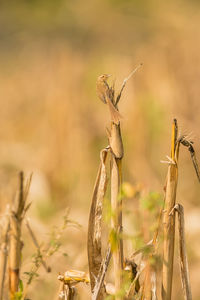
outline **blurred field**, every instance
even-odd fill
[[[33,205],[29,212],[33,228],[41,241],[47,239],[52,227],[61,224],[65,208],[70,208],[70,218],[82,225],[82,229],[68,228],[63,238],[62,252],[67,252],[67,258],[59,251],[51,260],[52,273],[47,274],[41,269],[39,278],[31,286],[29,294],[30,299],[48,299],[58,292],[57,273],[63,273],[67,268],[87,271],[87,258],[86,247],[87,225],[91,196],[99,161],[99,151],[107,145],[105,129],[109,122],[107,107],[97,99],[95,86],[97,76],[103,73],[111,73],[116,80],[116,85],[119,89],[123,80],[135,66],[143,61],[144,65],[128,83],[120,105],[120,110],[123,116],[122,126],[125,151],[124,166],[124,180],[134,185],[140,184],[146,193],[153,190],[162,193],[167,169],[166,165],[159,163],[169,154],[171,126],[172,119],[176,116],[183,133],[191,134],[200,162],[200,101],[200,53],[200,6],[198,1],[139,1],[135,0],[51,1],[27,1],[1,1],[0,8],[0,186],[1,213],[5,209],[5,204],[13,200],[17,184],[17,175],[20,170],[34,173],[30,195]],[[186,235],[188,246],[190,273],[194,300],[200,299],[198,280],[200,264],[199,244],[200,228],[199,222],[200,212],[199,200],[200,196],[200,188],[187,150],[182,148],[180,156],[180,170],[177,200],[185,206],[186,216]],[[23,272],[29,268],[30,258],[34,251],[31,241],[24,228]],[[174,287],[174,298],[183,299],[180,281]],[[89,288],[83,286],[80,299],[87,299]],[[133,209],[134,204],[129,200],[126,209]],[[179,274],[178,263],[175,261],[175,273]],[[127,231],[132,223],[127,221]]]

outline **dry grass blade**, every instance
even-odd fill
[[[128,76],[128,77],[124,79],[121,89],[116,99],[115,105],[116,107],[119,102],[121,98],[122,93],[125,87],[127,82],[136,72],[143,64],[142,63],[136,67]]]
[[[150,241],[144,246],[137,250],[133,253],[131,254],[129,259],[132,259],[136,256],[141,253],[151,253],[153,252],[155,248],[154,245],[153,240]]]
[[[197,161],[194,149],[191,145],[189,150],[191,155],[191,156],[194,168],[195,168],[196,174],[199,181],[200,183],[200,172]]]
[[[26,184],[24,188],[24,201],[26,202],[29,192],[31,183],[32,181],[33,174],[32,172],[27,180]]]
[[[22,247],[21,236],[21,225],[25,214],[24,210],[26,205],[26,200],[30,184],[31,179],[28,180],[26,185],[24,189],[24,177],[23,172],[20,172],[19,177],[19,195],[17,199],[17,208],[11,212],[10,217],[10,238],[9,261],[9,279],[10,297],[11,299],[15,299],[15,294],[18,290],[19,282],[19,277],[21,261],[21,251]]]
[[[3,216],[2,221],[1,228],[0,251],[0,300],[3,300],[4,298],[4,285],[6,273],[7,264],[8,248],[8,240],[9,222],[9,210],[10,210],[9,206],[7,206],[5,215]]]
[[[106,189],[106,182],[107,180],[105,163],[106,161],[108,149],[104,149],[101,153],[101,160],[99,169],[93,193],[92,201],[90,211],[89,221],[88,228],[88,242],[87,246],[88,250],[88,256],[89,268],[91,288],[92,292],[93,292],[95,285],[95,281],[99,273],[101,266],[102,259],[101,246],[101,230],[102,208],[102,204]],[[99,299],[102,299],[104,293],[102,289],[100,294]]]
[[[184,213],[184,209],[182,205],[178,204],[173,208],[177,211],[178,215],[178,222],[179,242],[179,252],[180,266],[182,285],[184,293],[184,299],[187,300],[192,300],[191,285],[190,286],[189,273],[188,264],[186,248],[185,236]]]
[[[104,280],[109,264],[111,257],[111,247],[109,246],[107,250],[105,258],[101,266],[101,268],[94,288],[94,292],[92,294],[92,300],[97,300],[99,296]]]

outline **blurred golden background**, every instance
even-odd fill
[[[168,166],[160,163],[170,151],[171,120],[176,117],[182,133],[190,134],[195,143],[195,148],[200,162],[199,148],[200,144],[200,33],[200,1],[178,1],[100,0],[86,1],[54,0],[6,1],[2,0],[0,6],[0,182],[1,212],[5,210],[5,204],[12,201],[17,185],[17,174],[22,169],[27,174],[34,172],[30,195],[33,204],[29,212],[33,229],[37,234],[40,241],[46,240],[52,227],[61,224],[65,207],[70,208],[70,218],[82,225],[81,229],[69,228],[65,232],[62,249],[68,254],[67,258],[58,252],[52,259],[52,273],[47,274],[40,268],[40,277],[30,287],[29,295],[30,299],[54,299],[58,290],[57,274],[70,268],[87,271],[87,258],[86,245],[88,216],[92,191],[99,162],[99,151],[108,144],[105,129],[109,124],[108,108],[96,97],[96,78],[103,73],[112,74],[118,90],[125,77],[140,63],[145,64],[128,82],[119,107],[123,116],[122,129],[125,151],[123,166],[124,180],[134,185],[140,184],[147,191],[155,191],[162,193]],[[200,254],[199,250],[200,216],[200,188],[187,149],[181,149],[179,174],[178,201],[184,205],[186,213],[186,235],[192,288],[194,299],[200,299],[199,283]],[[28,270],[31,256],[34,252],[32,242],[24,228],[23,272]],[[180,283],[178,279],[174,289],[174,298],[183,299]],[[80,299],[87,299],[89,288],[83,286]],[[175,260],[175,273],[178,277],[178,261]]]

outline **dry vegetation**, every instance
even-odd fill
[[[157,299],[168,300],[172,299],[172,291],[175,237],[175,213],[178,213],[179,256],[180,266],[180,274],[182,285],[182,290],[185,300],[191,300],[192,296],[186,247],[184,216],[184,210],[182,204],[176,204],[176,197],[178,178],[178,164],[180,145],[186,146],[189,150],[197,177],[200,183],[200,173],[192,141],[186,135],[179,135],[177,122],[175,118],[172,126],[171,155],[167,157],[168,161],[161,161],[169,165],[164,190],[164,201],[160,206],[153,202],[153,197],[147,198],[146,203],[157,216],[155,222],[157,222],[151,233],[148,228],[145,228],[147,234],[153,238],[142,246],[136,246],[136,251],[132,254],[127,252],[125,259],[124,252],[124,243],[127,239],[144,243],[144,236],[134,236],[127,238],[123,230],[123,213],[124,207],[123,200],[126,196],[126,191],[123,187],[122,176],[122,160],[124,156],[124,150],[119,120],[112,121],[113,111],[110,109],[111,127],[107,129],[109,145],[100,152],[100,164],[94,188],[89,217],[88,230],[88,240],[87,244],[89,276],[84,272],[77,270],[68,270],[56,278],[61,282],[56,299],[63,299],[72,300],[77,298],[79,294],[76,287],[80,282],[91,286],[91,291],[89,296],[92,300],[111,299],[121,300],[142,299]],[[33,257],[31,270],[23,273],[27,276],[25,285],[21,277],[21,265],[23,244],[22,237],[22,224],[32,202],[27,203],[27,198],[31,184],[32,174],[24,186],[24,175],[21,171],[19,175],[19,189],[12,208],[7,207],[6,211],[2,218],[1,236],[0,289],[1,299],[26,300],[28,291],[34,279],[39,277],[39,270],[42,265],[47,273],[51,272],[51,267],[47,267],[47,260],[61,249],[61,238],[67,226],[71,224],[78,226],[75,222],[69,221],[68,214],[64,218],[64,224],[53,232],[51,240],[47,243],[39,243],[31,227],[29,219],[25,222],[30,236],[36,249],[36,253]],[[109,106],[108,99],[117,110],[126,83],[131,76],[129,76],[123,82],[121,90],[117,95],[113,83],[110,87],[107,82],[103,80],[103,93]],[[111,208],[104,210],[107,218],[106,227],[102,225],[103,207],[106,206],[105,197],[108,184],[108,173],[110,178],[110,199],[109,204]],[[107,233],[106,244],[103,240],[102,235],[106,228]],[[108,269],[112,259],[113,263],[109,273]],[[140,199],[141,190],[137,191]],[[110,279],[114,283],[109,283]]]
[[[199,249],[200,235],[199,218],[200,214],[199,203],[200,191],[197,177],[192,166],[190,155],[182,146],[190,147],[186,142],[194,141],[197,158],[199,162],[199,147],[200,107],[199,103],[200,87],[199,82],[200,72],[199,5],[197,1],[184,2],[175,1],[166,3],[162,1],[158,4],[151,0],[148,4],[141,1],[98,1],[73,2],[61,0],[57,1],[22,1],[9,3],[2,0],[0,12],[1,27],[0,62],[0,101],[1,105],[0,132],[0,205],[2,229],[1,234],[1,261],[5,262],[5,246],[11,235],[7,233],[9,209],[18,201],[15,193],[18,189],[18,173],[22,168],[26,174],[33,172],[33,177],[27,201],[32,203],[25,216],[29,219],[28,223],[37,242],[31,236],[26,219],[22,224],[22,238],[23,242],[20,271],[24,291],[30,279],[32,280],[27,289],[27,299],[57,299],[59,291],[58,274],[64,275],[67,270],[73,269],[83,271],[83,281],[88,281],[87,234],[91,195],[98,165],[99,151],[107,145],[107,137],[104,129],[109,126],[107,109],[97,98],[95,88],[96,77],[103,73],[110,73],[117,78],[115,87],[117,94],[125,76],[141,61],[145,66],[133,77],[129,80],[120,103],[120,112],[123,116],[121,127],[125,152],[122,166],[123,182],[122,186],[124,259],[133,260],[139,267],[142,255],[139,249],[145,249],[146,270],[139,270],[140,288],[136,277],[132,290],[137,290],[143,287],[142,282],[146,282],[143,292],[147,298],[152,288],[148,283],[155,273],[161,274],[162,264],[162,238],[166,246],[166,258],[171,257],[168,235],[157,230],[163,203],[163,185],[167,197],[173,192],[166,189],[166,173],[175,172],[176,166],[171,152],[168,166],[159,162],[169,153],[170,125],[175,115],[179,123],[178,139],[186,135],[186,140],[178,140],[181,144],[178,165],[178,187],[176,195],[176,203],[181,203],[185,210],[185,239],[182,232],[182,214],[178,214],[176,237],[175,241],[173,299],[184,299],[179,272],[179,257],[182,257],[182,264],[187,269],[184,248],[181,241],[186,240],[192,294],[194,300],[200,297],[198,282],[200,263]],[[108,154],[106,168],[109,181],[103,203],[102,258],[109,257],[108,241],[112,212],[109,192],[113,181],[110,177],[109,164],[110,154]],[[90,292],[90,284],[80,283],[75,286],[80,299],[88,299]],[[106,274],[106,282],[114,283],[112,258]],[[174,206],[174,199],[167,209],[173,214],[165,214],[170,220],[175,218],[175,210],[182,211],[180,206],[171,211]],[[156,256],[151,245],[147,245],[152,239],[154,244],[158,235],[160,239]],[[187,277],[182,277],[186,294],[190,294]],[[2,284],[6,266],[1,263],[0,270],[0,280]],[[161,276],[157,276],[157,293],[161,296]],[[7,290],[9,281],[7,276],[4,283]],[[156,271],[150,262],[156,262]],[[166,274],[166,282],[171,281]],[[105,270],[106,263],[100,267]],[[66,207],[71,209],[65,214]],[[61,280],[61,291],[64,284]],[[104,151],[100,158],[104,159]],[[140,256],[135,256],[138,250]]]

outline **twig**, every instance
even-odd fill
[[[116,99],[115,106],[117,106],[119,102],[123,91],[125,87],[127,82],[136,72],[143,64],[142,63],[140,64],[129,74],[127,78],[124,79],[121,89]]]
[[[199,181],[200,183],[200,172],[198,164],[196,157],[195,151],[193,146],[193,142],[187,139],[186,138],[185,136],[181,136],[179,139],[179,142],[183,145],[187,147],[190,153],[193,165],[195,169],[196,174]]]
[[[46,271],[47,272],[51,272],[51,268],[48,266],[47,265],[42,256],[39,244],[36,238],[35,234],[34,234],[29,222],[29,221],[28,217],[25,221],[25,224],[33,241],[34,244],[37,249],[40,256],[40,259],[41,263]]]
[[[111,257],[111,247],[109,246],[107,250],[105,258],[101,266],[101,268],[94,288],[94,292],[92,294],[92,300],[97,300],[99,296],[101,289],[109,264]]]

